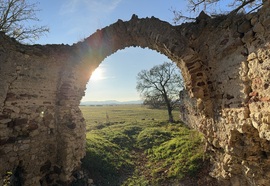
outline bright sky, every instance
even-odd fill
[[[84,39],[92,34],[97,30],[109,25],[115,22],[119,19],[126,21],[130,19],[133,14],[137,15],[141,18],[154,16],[162,20],[172,23],[174,15],[171,10],[186,10],[186,1],[182,0],[141,0],[137,1],[127,0],[40,0],[39,8],[42,10],[36,14],[41,20],[40,24],[47,25],[50,29],[50,33],[36,42],[42,44],[72,44]],[[86,95],[81,101],[94,101],[115,100],[122,101],[139,100],[140,98],[136,90],[136,76],[138,72],[144,69],[149,69],[155,65],[163,63],[165,61],[170,61],[167,57],[149,49],[133,48],[127,48],[116,53],[106,58],[101,64],[93,78],[91,78],[87,85]],[[36,2],[36,0],[30,0],[30,2]]]

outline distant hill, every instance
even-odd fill
[[[142,100],[130,101],[126,101],[122,102],[115,100],[107,100],[105,101],[91,101],[81,102],[80,105],[116,105],[131,104],[142,104],[143,102]]]

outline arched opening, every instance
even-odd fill
[[[113,100],[121,102],[133,101],[137,101],[141,99],[138,92],[136,90],[136,77],[138,73],[142,70],[148,70],[154,66],[154,65],[158,65],[170,60],[164,55],[160,54],[155,51],[148,49],[144,49],[137,47],[129,47],[119,51],[111,55],[104,60],[94,72],[91,76],[87,84],[86,88],[85,95],[82,99],[81,104],[87,104],[87,101],[100,101],[104,101]]]
[[[183,175],[184,170],[181,166],[181,171],[177,172],[179,162],[177,158],[186,163],[190,167],[185,170],[192,174],[197,172],[201,167],[204,147],[202,143],[202,136],[195,134],[195,131],[189,131],[179,120],[179,108],[176,109],[174,113],[177,122],[173,124],[167,123],[167,112],[161,109],[156,110],[147,108],[140,105],[120,105],[113,102],[106,102],[106,100],[131,101],[140,97],[128,98],[129,91],[123,94],[121,94],[126,89],[132,89],[136,92],[136,76],[140,70],[146,69],[148,70],[155,65],[161,64],[165,61],[170,61],[167,57],[149,49],[133,48],[126,48],[108,57],[101,63],[97,69],[101,73],[105,73],[98,75],[94,73],[94,78],[89,80],[88,84],[89,92],[86,90],[85,98],[83,98],[81,109],[86,122],[86,155],[82,161],[82,165],[86,173],[84,175],[89,177],[90,182],[100,185],[139,184],[144,182],[150,184],[160,184],[169,180],[163,180],[159,181],[158,177],[163,178],[169,175],[172,182],[172,177],[178,177],[180,180]],[[120,94],[121,100],[117,100],[119,97],[105,97],[113,91],[113,89]],[[117,74],[112,74],[105,68],[118,68],[114,73],[122,73],[122,76],[116,77]],[[106,81],[106,78],[115,80],[116,84],[111,80],[106,83],[110,86],[102,85],[102,81]],[[194,153],[186,162],[185,157],[189,156],[185,153]],[[148,171],[147,162],[153,168],[153,172]],[[183,157],[177,157],[182,149]],[[94,91],[100,91],[96,97]],[[184,145],[179,147],[180,140]],[[91,100],[91,90],[94,94]],[[120,78],[128,82],[121,82]],[[106,99],[101,99],[103,94]],[[162,158],[153,156],[165,156]],[[83,180],[77,179],[77,183]],[[91,102],[86,101],[90,98]],[[95,99],[99,101],[95,103]],[[190,159],[192,161],[187,163]]]
[[[178,112],[179,92],[185,88],[182,82],[181,73],[174,63],[164,55],[160,54],[155,51],[148,49],[144,49],[137,47],[131,47],[119,51],[106,58],[92,74],[86,88],[85,95],[82,99],[81,105],[85,106],[89,105],[93,106],[112,105],[110,106],[121,105],[134,105],[134,104],[143,106],[144,100],[140,91],[136,90],[138,73],[144,70],[148,71],[155,66],[159,66],[164,63],[168,62],[172,64],[172,69],[174,69],[171,73],[179,75],[180,82],[174,83],[173,82],[173,86],[177,86],[172,90],[170,89],[167,96],[171,99],[176,99],[169,102],[171,106],[170,109]],[[164,109],[168,108],[165,103],[157,107]],[[109,115],[107,112],[104,116],[106,115],[105,120],[109,120]],[[153,108],[153,104],[148,104],[147,105]],[[177,120],[179,120],[178,116],[173,117]],[[164,88],[169,89],[168,84]],[[167,77],[170,82],[172,78]],[[156,76],[155,78],[157,79],[160,77]]]

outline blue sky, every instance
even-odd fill
[[[119,0],[40,0],[38,7],[42,10],[36,14],[41,20],[40,24],[46,25],[50,28],[50,32],[46,36],[39,39],[36,43],[45,44],[72,44],[84,39],[92,34],[97,30],[109,25],[120,19],[125,21],[130,19],[133,14],[137,15],[141,18],[154,16],[162,20],[172,23],[174,15],[171,10],[186,10],[186,1],[182,0],[147,0],[143,1]],[[170,61],[167,57],[149,49],[142,49],[137,47],[135,48],[129,48],[119,51],[105,59],[100,66],[98,72],[98,77],[91,79],[87,85],[86,95],[81,101],[91,101],[114,100],[123,101],[136,100],[140,99],[139,94],[136,90],[136,76],[138,72],[144,69],[149,69],[155,65],[163,63],[165,61]],[[29,2],[36,2],[35,0]]]

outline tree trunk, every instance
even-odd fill
[[[168,107],[167,110],[168,110],[169,122],[172,123],[174,122],[173,115],[172,116],[172,111],[171,107]]]
[[[169,122],[171,123],[174,122],[173,116],[172,113],[172,108],[170,100],[168,98],[165,88],[163,88],[165,93],[163,94],[165,102],[166,102],[167,109],[169,118]]]

